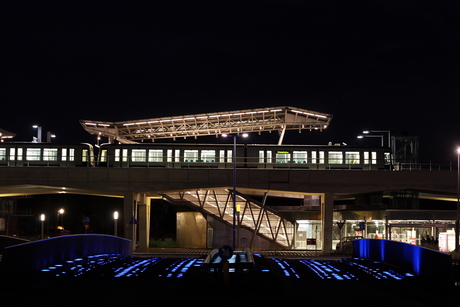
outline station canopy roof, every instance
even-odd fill
[[[327,128],[332,119],[332,115],[288,106],[276,107],[242,110],[223,112],[167,117],[115,122],[84,120],[80,120],[81,125],[89,133],[107,137],[111,140],[116,140],[122,143],[136,143],[146,140],[183,138],[213,135],[230,134],[270,131],[279,131],[282,137],[286,130],[322,130]]]
[[[5,131],[7,130],[0,129],[0,140],[7,139],[8,137],[8,139],[12,138],[16,136],[16,134],[11,132]]]

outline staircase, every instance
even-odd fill
[[[251,199],[237,192],[236,195],[236,207],[239,212],[236,218],[237,224],[251,231],[255,235],[261,236],[265,239],[275,243],[283,248],[290,249],[292,244],[294,232],[294,225],[290,222],[278,215],[276,211],[264,206],[264,204]],[[162,195],[165,199],[173,203],[186,205],[209,215],[231,226],[233,225],[233,189],[220,189],[182,191],[174,192],[169,192]]]

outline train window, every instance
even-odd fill
[[[74,148],[70,148],[69,153],[69,159],[70,161],[74,161],[75,155],[75,150]]]
[[[122,162],[127,162],[128,160],[128,149],[122,149]]]
[[[67,148],[62,148],[61,153],[61,161],[66,161],[67,159]]]
[[[311,154],[311,163],[316,164],[317,162],[317,153],[316,151],[312,151]]]
[[[216,158],[215,150],[202,150],[201,153],[201,161],[204,162],[215,162]]]
[[[329,151],[328,158],[328,163],[331,164],[343,164],[343,152],[339,151]]]
[[[227,150],[227,163],[229,163],[233,162],[232,157],[233,157],[232,152],[232,150]]]
[[[265,162],[264,159],[264,152],[265,151],[261,150],[259,152],[259,163],[263,163]]]
[[[384,161],[385,165],[390,165],[391,163],[391,154],[389,153],[384,153]]]
[[[368,153],[367,151],[363,153],[364,163],[365,164],[369,164],[369,151]]]
[[[220,163],[224,163],[225,161],[225,150],[220,150],[219,153],[219,161]]]
[[[146,150],[144,149],[133,149],[131,153],[131,161],[134,162],[145,162],[146,160]]]
[[[87,149],[83,149],[82,152],[82,162],[88,162],[88,151]]]
[[[43,161],[57,161],[57,158],[58,152],[57,148],[44,148],[43,153]]]
[[[307,163],[308,159],[308,155],[307,151],[293,151],[293,163]]]
[[[268,151],[266,152],[267,156],[266,154],[267,158],[267,163],[272,163],[272,151]]]
[[[184,150],[184,162],[198,162],[198,150]]]
[[[107,162],[107,151],[108,150],[104,149],[101,151],[101,155],[100,162]]]
[[[0,160],[6,160],[6,148],[0,148]]]
[[[120,149],[115,149],[115,161],[118,162],[120,161]]]
[[[166,162],[172,162],[172,149],[167,149],[166,152]],[[162,159],[161,157],[161,161],[155,161],[158,162],[163,162],[163,152],[160,148]]]
[[[320,164],[324,164],[325,162],[325,152],[323,151],[319,151],[319,162]]]
[[[157,150],[149,150],[149,157],[148,162],[163,162],[163,150],[159,149],[155,149]],[[167,150],[167,156],[168,162],[171,162],[172,160],[172,150]]]
[[[23,148],[18,148],[17,153],[17,159],[18,161],[22,161],[23,157]]]
[[[180,162],[180,151],[181,150],[177,149],[175,151],[175,157],[174,162]]]
[[[14,161],[15,159],[15,148],[10,148],[10,161]]]
[[[290,152],[286,151],[277,151],[276,156],[276,163],[290,163],[290,160],[291,156]]]
[[[371,152],[372,165],[373,164],[377,164],[377,153],[375,152]]]
[[[359,164],[360,162],[360,156],[359,152],[345,152],[345,164]]]
[[[26,155],[26,160],[29,161],[36,161],[40,160],[40,148],[27,148]]]

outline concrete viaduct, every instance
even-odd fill
[[[147,248],[149,239],[149,221],[150,203],[149,199],[167,191],[196,190],[202,189],[232,187],[233,181],[233,169],[165,169],[143,168],[81,168],[25,167],[23,168],[1,168],[0,173],[0,197],[10,196],[61,193],[97,195],[124,198],[124,222],[126,226],[133,216],[134,204],[138,204],[139,234],[139,248]],[[455,199],[457,194],[457,171],[372,171],[338,170],[246,169],[237,169],[236,182],[237,190],[283,193],[317,194],[321,195],[321,205],[323,229],[323,252],[330,252],[332,248],[332,237],[334,198],[340,195],[379,192],[384,191],[411,190],[436,194]],[[134,240],[133,233],[127,232],[126,237]]]

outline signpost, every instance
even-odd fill
[[[337,225],[339,227],[339,231],[340,237],[339,235],[340,241],[339,241],[340,243],[340,250],[342,253],[342,229],[346,221],[343,221],[339,222],[338,220]]]

